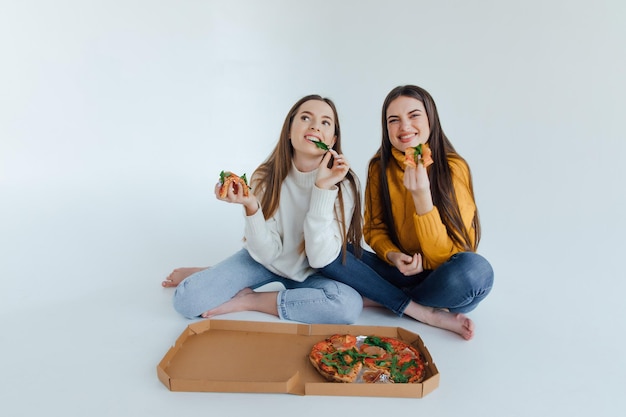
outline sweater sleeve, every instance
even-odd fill
[[[324,190],[314,186],[312,192],[310,206],[304,222],[304,228],[305,250],[310,266],[314,268],[322,268],[335,260],[341,251],[343,240],[343,234],[341,226],[341,219],[338,219],[335,213],[335,207],[339,208],[338,197],[339,188],[335,187],[330,190]],[[344,219],[346,219],[346,229],[349,225],[354,209],[354,196],[349,186],[344,186],[345,181],[340,184],[344,206]]]
[[[259,202],[259,207],[256,213],[250,216],[245,215],[245,209],[243,210],[245,222],[244,227],[244,245],[253,259],[265,266],[272,264],[282,252],[283,248],[283,243],[280,232],[278,223],[275,216],[266,220],[261,206]],[[264,192],[260,184],[255,184],[255,178],[253,173],[250,183],[255,185],[255,195],[260,203]]]
[[[269,265],[275,260],[282,251],[282,240],[280,236],[275,218],[271,218],[266,221],[260,207],[255,214],[251,216],[245,216],[245,226],[244,230],[245,242],[245,246],[253,259],[264,265]]]
[[[434,269],[446,261],[454,254],[462,251],[464,249],[454,244],[454,243],[449,237],[445,226],[442,221],[438,208],[434,207],[431,211],[423,215],[414,214],[414,223],[424,259],[424,266],[430,269]],[[470,183],[469,170],[466,164],[459,160],[450,158],[450,165],[453,184],[462,219],[466,230],[472,230],[472,224],[476,210],[475,202],[470,187]]]
[[[380,176],[378,172],[380,165],[376,164],[372,164],[369,169],[366,185],[364,207],[364,225],[363,232],[365,241],[380,258],[388,263],[387,254],[390,252],[402,252],[391,240],[387,225],[384,219],[382,203],[380,197]]]

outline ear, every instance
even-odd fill
[[[333,148],[336,142],[337,138],[336,134],[335,137],[334,135],[331,143],[329,147],[329,148]]]

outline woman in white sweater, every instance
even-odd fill
[[[332,101],[316,95],[301,98],[292,108],[285,119],[278,143],[265,162],[260,165],[250,178],[251,191],[247,197],[232,186],[224,198],[219,197],[220,184],[215,189],[217,198],[227,202],[243,205],[245,212],[244,248],[225,260],[209,268],[181,268],[174,270],[162,285],[166,287],[175,287],[174,308],[188,318],[207,317],[238,311],[258,311],[274,315],[282,319],[310,323],[353,323],[360,314],[363,304],[362,297],[351,287],[323,276],[316,271],[334,261],[350,244],[360,248],[362,229],[359,183],[341,151],[341,137],[337,111]],[[286,290],[268,292],[257,292],[253,290],[271,282],[281,282]]]

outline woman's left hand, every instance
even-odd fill
[[[319,189],[330,189],[345,178],[350,168],[350,166],[343,154],[339,154],[331,148],[324,156],[319,167],[315,184]],[[332,166],[328,168],[331,158],[333,158]]]

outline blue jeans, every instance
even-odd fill
[[[317,273],[309,277],[303,282],[294,281],[275,274],[254,260],[244,248],[230,257],[212,267],[190,275],[177,286],[173,299],[174,309],[187,318],[197,318],[204,312],[220,305],[229,300],[243,288],[255,289],[271,282],[279,282],[287,288],[278,292],[277,303],[279,317],[283,319],[307,323],[351,324],[356,321],[362,310],[362,298],[355,289]]]
[[[426,270],[414,276],[404,276],[395,266],[389,265],[372,252],[365,251],[359,260],[349,251],[345,264],[343,264],[341,254],[334,262],[319,270],[326,276],[337,280],[352,287],[364,296],[386,307],[398,315],[402,315],[410,300],[422,305],[439,308],[446,308],[453,312],[465,313],[474,309],[491,291],[494,275],[492,267],[486,259],[476,253],[468,252],[457,253],[446,262],[434,270]]]

